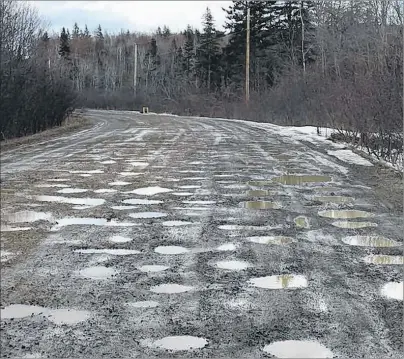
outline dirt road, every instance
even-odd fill
[[[346,160],[346,152],[331,144],[280,131],[275,127],[242,122],[108,111],[91,110],[86,114],[94,123],[93,127],[66,137],[23,147],[2,154],[1,303],[1,357],[49,358],[212,357],[253,358],[265,357],[294,358],[402,358],[403,281],[402,276],[402,214],[381,199],[370,180],[375,168],[368,163],[354,164]]]

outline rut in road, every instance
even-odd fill
[[[259,357],[374,358],[403,358],[401,318],[402,312],[402,219],[379,202],[361,174],[361,165],[350,165],[326,154],[328,149],[321,143],[315,148],[272,130],[237,122],[112,111],[89,111],[89,115],[101,124],[84,134],[36,148],[24,148],[4,156],[6,170],[2,184],[2,279],[1,283],[2,357],[75,357],[214,357],[255,358]]]

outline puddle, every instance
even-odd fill
[[[295,222],[296,227],[305,229],[309,229],[310,227],[309,221],[307,217],[303,216],[299,216],[294,219],[294,224]]]
[[[334,203],[339,204],[350,203],[354,202],[354,198],[350,197],[340,196],[317,196],[312,198],[314,199],[312,200],[327,203]]]
[[[132,241],[133,239],[131,238],[117,235],[109,238],[109,242],[110,241],[114,243],[127,243]]]
[[[187,221],[183,221],[177,220],[179,221],[166,221],[162,222],[163,227],[164,226],[171,227],[176,227],[190,225],[195,224],[195,223]]]
[[[250,279],[248,282],[253,286],[261,288],[270,289],[279,289],[300,288],[307,287],[308,283],[306,277],[302,275],[273,275],[275,276],[270,276],[255,278]]]
[[[276,192],[265,190],[249,190],[247,191],[246,192],[246,196],[255,197],[261,197],[270,196],[274,194]]]
[[[168,266],[158,265],[144,265],[140,267],[137,268],[142,272],[160,272],[169,269],[169,267]]]
[[[153,286],[149,290],[155,293],[168,294],[181,293],[190,291],[194,289],[194,287],[190,286],[183,285],[171,283],[166,283],[168,284],[164,284]]]
[[[241,230],[267,230],[278,229],[282,228],[281,226],[277,226],[273,227],[269,226],[257,226],[239,225],[221,225],[217,227],[222,230],[228,230],[232,231],[232,230],[236,231]]]
[[[278,209],[282,208],[280,204],[275,202],[261,201],[246,201],[248,202],[243,202],[243,207],[249,209]]]
[[[115,210],[131,210],[139,208],[138,206],[132,206],[128,205],[130,206],[112,206],[111,208]]]
[[[100,162],[102,164],[114,164],[117,162],[113,160],[108,160]]]
[[[35,199],[39,201],[46,202],[51,202],[67,204],[82,205],[95,206],[102,205],[105,201],[105,199],[87,198],[71,198],[59,196],[35,196]]]
[[[251,236],[253,237],[248,237],[247,240],[253,243],[263,244],[267,244],[282,245],[289,244],[295,242],[294,238],[283,236]]]
[[[52,183],[50,184],[40,184],[35,186],[35,187],[40,188],[66,188],[71,186],[64,184]]]
[[[381,295],[389,299],[399,300],[403,300],[403,283],[402,281],[400,282],[389,282],[384,285],[381,289]]]
[[[198,189],[202,187],[199,185],[182,185],[184,186],[179,186],[179,188],[184,189]]]
[[[167,254],[171,255],[176,254],[181,254],[189,252],[190,251],[186,248],[178,246],[157,246],[154,251],[157,253],[162,254]]]
[[[207,201],[201,200],[197,200],[193,201],[182,201],[182,203],[187,204],[207,204],[205,205],[211,204],[215,204],[216,202],[217,201],[213,201],[205,200]]]
[[[156,341],[146,340],[142,340],[141,344],[150,348],[156,348],[174,351],[187,351],[204,348],[208,343],[206,339],[198,337],[190,336],[168,336]]]
[[[143,174],[144,173],[132,172],[120,172],[119,174],[120,176],[129,177],[139,176]]]
[[[81,250],[77,250],[73,251],[76,253],[85,254],[99,254],[118,255],[127,255],[140,254],[141,252],[137,250],[123,249],[79,249]]]
[[[369,222],[358,222],[340,221],[335,221],[337,222],[333,222],[332,225],[339,228],[348,229],[358,229],[370,227],[377,227],[377,223]]]
[[[272,186],[273,184],[273,182],[269,180],[252,180],[247,182],[247,185],[255,187],[259,187]]]
[[[171,193],[172,195],[179,196],[190,196],[194,195],[194,193],[188,192],[175,192]]]
[[[400,265],[404,264],[403,256],[383,255],[370,255],[363,258],[366,263],[376,264],[395,265]]]
[[[154,308],[160,305],[159,304],[159,303],[155,301],[139,301],[137,302],[131,302],[127,303],[127,307],[128,306],[132,308]]]
[[[306,340],[302,341],[294,340],[288,340],[284,341],[280,341],[272,343],[268,345],[264,346],[263,351],[276,357],[277,358],[319,358],[333,358],[333,354],[328,348],[316,341]]]
[[[128,214],[131,218],[140,219],[159,218],[166,217],[167,215],[166,213],[160,212],[140,212],[136,213],[132,213]]]
[[[130,183],[132,182],[119,181],[116,181],[108,183],[108,185],[113,186],[124,186],[132,184]]]
[[[131,161],[133,162],[128,162],[128,166],[129,165],[136,167],[144,167],[142,168],[149,166],[149,163],[145,162],[135,161]]]
[[[46,317],[50,321],[58,325],[74,325],[87,320],[90,318],[91,313],[87,311],[82,310],[64,309],[56,309],[54,310],[50,310],[50,315]]]
[[[0,228],[0,232],[5,232],[22,231],[27,231],[32,229],[32,227],[17,227],[5,226],[1,226]]]
[[[114,268],[102,266],[92,266],[94,267],[89,267],[78,271],[79,275],[85,278],[97,280],[104,280],[112,278],[112,277],[118,273]]]
[[[21,211],[11,214],[6,214],[2,216],[2,219],[6,221],[6,222],[15,223],[30,223],[41,220],[48,221],[52,219],[52,214],[50,213],[41,212],[29,211]]]
[[[382,236],[350,236],[348,237],[342,238],[342,242],[349,245],[356,246],[382,247],[390,247],[401,246],[401,243],[389,239]]]
[[[92,177],[92,174],[79,174],[79,176],[84,177]]]
[[[118,191],[114,189],[97,189],[99,190],[94,190],[94,193],[114,193]]]
[[[126,192],[123,193],[128,193],[148,196],[152,196],[161,193],[165,193],[173,191],[170,189],[160,187],[156,186],[158,187],[148,187],[136,189],[132,191]]]
[[[79,193],[83,193],[88,191],[87,189],[73,188],[64,188],[62,189],[57,191],[57,193],[66,194]]]
[[[84,225],[105,226],[128,227],[134,226],[138,226],[138,223],[122,222],[117,222],[112,220],[110,221],[104,218],[88,218],[72,217],[63,218],[58,220],[55,226],[51,228],[51,231],[56,231],[65,226],[76,225]]]
[[[348,219],[365,218],[374,217],[373,213],[357,210],[328,210],[326,211],[319,211],[318,214],[319,216],[328,218],[339,219]]]
[[[73,171],[68,171],[69,173],[76,174],[101,174],[105,172],[101,170],[90,170],[86,171],[82,170],[75,170]]]
[[[327,176],[317,175],[285,175],[283,176],[277,177],[272,179],[272,181],[286,185],[300,185],[306,183],[314,183],[329,182],[332,180],[331,177]]]
[[[127,204],[138,205],[146,205],[159,204],[163,203],[163,201],[157,200],[136,199],[126,199],[128,200],[123,200],[123,203]]]
[[[246,269],[252,266],[248,263],[244,261],[232,260],[228,260],[230,261],[220,261],[215,263],[215,265],[217,268],[230,270],[234,271],[238,271]]]
[[[39,306],[19,304],[13,304],[8,306],[7,306],[3,309],[1,309],[1,316],[0,314],[1,319],[18,319],[31,316],[40,314],[45,312],[47,310],[44,308]]]
[[[73,206],[72,209],[77,210],[83,210],[92,208],[92,206]]]
[[[47,181],[56,182],[63,182],[68,181],[68,179],[62,178],[57,178],[53,179],[47,179]]]
[[[233,243],[226,243],[221,245],[216,248],[219,251],[232,251],[236,250],[238,246]]]

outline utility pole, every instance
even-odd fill
[[[138,59],[137,52],[137,43],[135,43],[134,46],[135,57],[134,60],[134,94],[136,97],[137,83],[137,57]]]
[[[250,81],[249,77],[250,73],[250,10],[249,3],[247,0],[247,9],[246,40],[246,63],[245,84],[245,100],[248,107],[250,95]]]

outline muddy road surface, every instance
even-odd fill
[[[89,110],[87,114],[95,126],[72,135],[18,148],[2,154],[1,211],[1,356],[24,358],[200,358],[403,358],[402,331],[403,299],[402,213],[387,196],[380,196],[382,178],[375,181],[376,167],[367,162],[351,161],[346,151],[327,141],[293,135],[272,126],[226,120],[203,119],[126,112]]]

